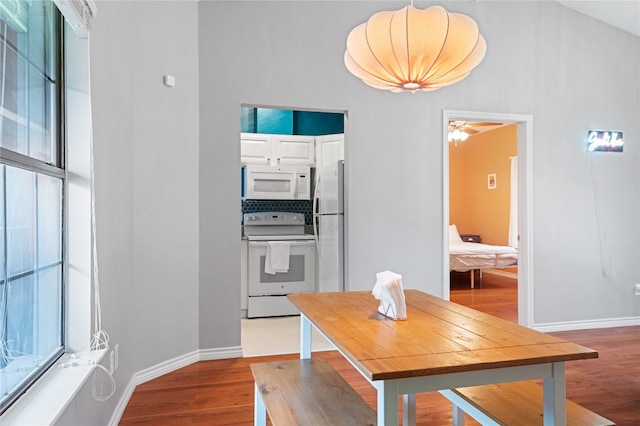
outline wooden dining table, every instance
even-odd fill
[[[390,425],[399,423],[399,395],[403,396],[403,425],[415,425],[415,393],[441,390],[444,396],[449,389],[494,383],[543,379],[544,425],[564,425],[566,421],[566,400],[565,361],[598,358],[596,351],[416,290],[404,290],[407,320],[393,320],[378,313],[378,302],[369,291],[291,294],[287,297],[300,311],[300,358],[311,358],[311,325],[327,338],[341,353],[377,390],[377,411],[378,425]]]

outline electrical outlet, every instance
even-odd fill
[[[640,283],[636,284],[635,285],[635,295],[640,296]]]
[[[109,371],[112,375],[113,373],[115,368],[114,351],[110,351],[109,356]]]
[[[116,344],[114,348],[115,357],[114,370],[114,371],[117,370],[117,369],[119,365],[119,344]]]

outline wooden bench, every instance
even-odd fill
[[[464,426],[464,415],[460,410],[465,411],[465,403],[479,411],[482,418],[478,418],[468,411],[473,411],[467,406],[467,413],[483,424],[517,426],[528,426],[543,425],[543,391],[542,386],[534,382],[524,381],[461,388],[440,392],[446,397],[451,400],[454,405],[454,411],[453,415],[454,425]],[[567,426],[596,426],[615,425],[610,420],[598,415],[571,401],[566,400]]]
[[[375,425],[377,420],[375,411],[369,406],[326,360],[319,358],[312,358],[266,363],[252,364],[251,368],[255,381],[255,396],[254,425],[266,425],[266,412],[274,425],[332,425]]]

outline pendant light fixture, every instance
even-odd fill
[[[432,6],[420,11],[411,5],[396,11],[384,11],[376,13],[366,22],[353,29],[347,39],[347,47],[344,58],[347,69],[369,86],[394,92],[432,91],[458,82],[465,78],[484,58],[486,50],[486,43],[473,19],[465,15],[447,12],[442,6]]]

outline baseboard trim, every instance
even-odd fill
[[[518,277],[517,273],[510,272],[496,269],[483,269],[483,274],[493,275],[512,279],[518,279]]]
[[[240,345],[235,347],[207,349],[199,350],[188,353],[160,363],[135,373],[127,385],[115,409],[109,424],[112,426],[117,426],[120,421],[128,403],[137,386],[154,379],[199,361],[234,358],[242,358],[242,349]]]
[[[109,426],[118,426],[130,399],[135,390],[136,385],[133,377],[128,383],[124,391],[114,410],[113,414],[109,423]]]
[[[626,317],[624,318],[619,318],[603,319],[595,321],[578,321],[555,323],[549,323],[535,324],[532,328],[541,332],[552,332],[569,331],[591,329],[607,328],[631,326],[640,326],[640,317]]]
[[[199,351],[199,360],[201,361],[222,359],[235,358],[243,358],[241,345],[240,346],[225,348],[213,349],[205,349]]]
[[[134,373],[133,378],[136,386],[186,366],[199,361],[199,351],[193,351],[193,352],[179,356],[169,360],[160,363],[136,373]]]

